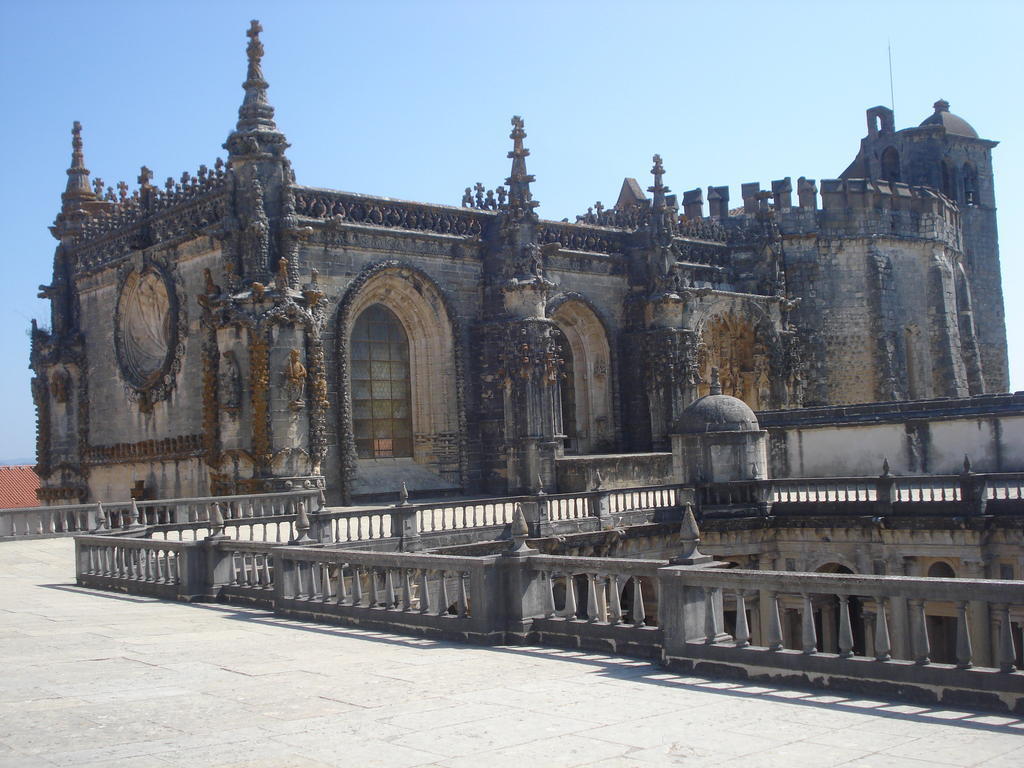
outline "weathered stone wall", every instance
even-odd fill
[[[833,408],[813,408],[795,412],[779,411],[758,413],[760,424],[769,432],[769,458],[772,477],[874,476],[881,473],[883,460],[887,459],[894,474],[955,474],[962,471],[965,454],[969,456],[973,470],[980,472],[1024,472],[1024,392],[1010,395],[993,395],[949,401],[926,401]]]

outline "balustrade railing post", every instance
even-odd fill
[[[886,597],[882,596],[875,596],[876,608],[876,615],[874,640],[875,658],[879,661],[887,661],[891,659],[891,644],[885,608]]]
[[[751,636],[748,624],[745,594],[742,589],[735,590],[736,616],[735,637],[735,644],[737,648],[744,648],[749,646]]]
[[[957,601],[956,656],[959,668],[964,669],[971,668],[973,661],[973,654],[968,615],[968,601]]]
[[[847,658],[853,655],[853,648],[854,642],[850,612],[849,599],[849,595],[838,595],[839,601],[839,631],[838,644],[840,657]]]
[[[608,578],[609,600],[609,619],[610,623],[615,624],[621,623],[623,618],[621,604],[621,600],[618,576],[612,573]]]
[[[930,663],[930,645],[927,630],[925,607],[925,600],[918,598],[910,598],[908,602],[910,615],[911,639],[913,657],[916,664],[923,665]]]
[[[399,539],[399,551],[417,551],[423,548],[417,518],[417,508],[408,506],[398,506],[391,511],[392,529],[392,536]]]
[[[592,623],[597,623],[603,621],[603,617],[600,616],[599,604],[597,592],[597,587],[598,581],[596,573],[586,573],[588,590],[587,601],[587,608],[588,620]]]
[[[429,589],[428,569],[424,568],[420,568],[419,591],[420,614],[428,614],[431,610],[431,603]]]
[[[1005,673],[1012,672],[1016,669],[1016,653],[1009,610],[1010,606],[1006,604],[996,606],[995,611],[999,620],[998,661],[1000,671]]]
[[[812,654],[817,652],[817,636],[814,621],[812,596],[806,593],[802,595],[802,650],[804,654]]]
[[[550,619],[554,617],[556,613],[554,594],[554,574],[550,571],[542,573],[542,577],[546,583],[544,593],[544,617]]]
[[[893,510],[893,490],[895,481],[889,470],[888,460],[883,460],[883,473],[875,480],[876,486],[876,511],[879,516],[888,516],[892,514]]]
[[[778,592],[770,591],[767,594],[765,639],[767,648],[773,651],[780,651],[784,648]]]
[[[565,618],[571,620],[577,618],[577,605],[575,583],[573,574],[567,572],[564,574],[565,584]]]
[[[967,515],[984,515],[987,507],[987,495],[988,478],[984,475],[975,474],[971,469],[969,458],[965,454],[963,471],[958,478],[961,495],[961,501]]]
[[[440,569],[439,574],[439,603],[437,611],[438,615],[443,616],[448,614],[448,609],[451,603],[448,591],[446,577],[446,571]]]
[[[640,577],[634,575],[633,582],[631,616],[634,626],[639,627],[645,626],[646,614],[643,599],[643,592]]]
[[[705,625],[705,644],[712,644],[719,641],[723,636],[721,621],[721,617],[718,609],[721,599],[721,588],[715,587],[705,587],[705,611],[704,615]]]

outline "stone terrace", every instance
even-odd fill
[[[48,539],[0,544],[0,766],[134,766],[268,766],[502,766],[541,765],[584,766],[720,765],[727,761],[759,766],[1024,766],[1024,719],[678,676],[648,663],[590,653],[525,647],[485,648],[286,620],[261,610],[215,605],[181,604],[75,588],[72,539]]]

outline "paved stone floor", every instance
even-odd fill
[[[540,648],[480,648],[278,619],[265,612],[218,605],[183,605],[74,588],[71,540],[0,542],[0,767],[62,766],[203,767],[426,766],[503,768],[507,766],[590,766],[606,768],[740,764],[753,767],[873,766],[881,768],[940,766],[1024,767],[1024,720],[671,675],[648,663]]]

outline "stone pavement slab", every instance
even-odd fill
[[[923,768],[930,766],[1024,767],[1024,720],[978,712],[933,709],[896,702],[671,674],[646,662],[562,649],[476,647],[279,618],[263,610],[222,605],[186,605],[74,587],[73,540],[0,542],[0,767],[151,768],[322,768],[326,766],[441,767],[570,766],[641,768],[662,765],[711,766],[727,761],[752,766]]]

